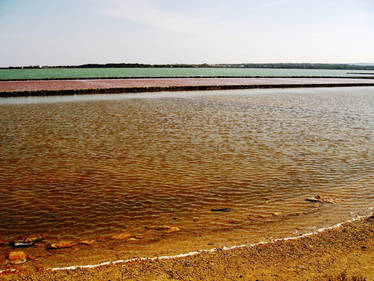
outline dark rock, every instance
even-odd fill
[[[327,197],[321,197],[320,195],[316,195],[314,198],[310,198],[304,199],[309,202],[320,203],[326,203],[333,204],[341,202],[341,200],[339,199]]]
[[[212,209],[209,211],[216,212],[230,212],[231,210],[231,208],[218,208],[216,209]]]
[[[149,229],[153,230],[162,231],[173,232],[180,231],[180,228],[176,226],[159,226],[151,227],[147,226],[144,228],[151,230]]]
[[[373,214],[366,219],[369,221],[370,221],[374,220],[374,214]]]

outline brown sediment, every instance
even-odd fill
[[[213,252],[204,252],[200,254],[180,258],[145,260],[135,260],[131,262],[105,265],[95,268],[57,271],[47,270],[30,271],[26,273],[24,268],[20,273],[13,273],[9,271],[1,276],[5,280],[15,280],[19,279],[26,280],[342,280],[338,277],[344,275],[348,278],[355,277],[361,277],[371,281],[374,277],[374,216],[373,216],[350,223],[346,223],[339,227],[326,230],[314,235],[300,237],[299,239],[284,240],[229,250],[219,249]]]
[[[147,79],[104,79],[70,80],[39,80],[17,81],[0,81],[0,97],[35,96],[43,96],[64,95],[87,94],[122,93],[172,91],[214,90],[244,89],[265,88],[285,88],[316,87],[337,87],[370,86],[374,86],[374,79],[344,78],[149,78]]]

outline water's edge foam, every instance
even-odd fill
[[[298,236],[294,236],[282,238],[274,239],[264,242],[260,242],[249,244],[245,244],[228,247],[225,246],[221,248],[214,248],[207,250],[199,250],[177,255],[167,256],[152,257],[150,258],[146,257],[140,258],[135,258],[124,260],[108,261],[97,264],[91,265],[78,265],[74,266],[62,267],[47,268],[46,270],[53,271],[70,270],[85,269],[90,268],[88,269],[109,265],[121,264],[139,261],[166,260],[165,259],[183,258],[186,257],[199,255],[204,253],[215,252],[219,250],[226,251],[242,248],[248,247],[249,248],[273,243],[281,241],[295,240],[314,235],[330,230],[338,228],[345,224],[347,224],[366,218],[370,217],[371,215],[365,216],[357,216],[351,219],[341,223],[336,224],[332,226],[321,228],[315,231],[308,233],[302,234]]]

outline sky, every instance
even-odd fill
[[[76,65],[90,63],[147,63],[156,64],[179,63],[275,63],[279,62],[298,63],[374,63],[374,0],[204,0],[62,0],[0,0],[0,66],[45,65]]]

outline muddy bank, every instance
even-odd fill
[[[337,228],[327,230],[315,235],[305,236],[298,239],[278,241],[271,243],[229,250],[220,249],[214,252],[206,252],[196,255],[181,258],[135,261],[122,264],[112,264],[90,269],[65,270],[57,271],[38,269],[31,271],[21,265],[14,267],[19,273],[3,273],[1,277],[4,280],[150,280],[330,280],[342,280],[337,278],[345,274],[348,278],[357,277],[373,280],[374,276],[374,216],[345,224]]]
[[[100,79],[78,80],[50,80],[16,81],[0,81],[0,97],[35,96],[43,96],[64,95],[87,94],[121,93],[173,91],[222,90],[239,89],[272,88],[338,87],[369,86],[374,86],[374,79],[368,79],[326,78],[152,78],[148,79]]]
[[[305,88],[328,87],[346,87],[369,86],[374,86],[374,83],[370,84],[366,83],[349,83],[345,84],[291,84],[269,85],[224,85],[202,86],[182,86],[160,87],[141,87],[119,88],[109,88],[87,89],[63,90],[51,90],[29,91],[1,92],[0,97],[15,97],[38,96],[55,96],[72,95],[95,94],[135,93],[150,92],[177,91],[197,91],[220,90],[250,89],[286,88]]]

